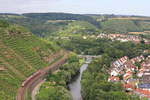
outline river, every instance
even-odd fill
[[[89,57],[89,58],[86,59],[86,64],[83,64],[80,69],[80,73],[69,85],[70,92],[72,96],[73,100],[82,100],[81,91],[81,81],[80,83],[82,76],[83,72],[87,69],[88,65],[92,60],[93,59]]]

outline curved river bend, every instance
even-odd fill
[[[93,59],[89,57],[89,58],[86,59],[86,64],[83,64],[80,69],[80,73],[76,78],[76,79],[72,81],[69,85],[70,92],[72,96],[73,100],[82,100],[81,91],[81,81],[80,83],[82,76],[83,72],[87,69],[89,62],[90,64],[92,60]]]

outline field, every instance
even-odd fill
[[[109,20],[117,19],[118,20],[142,20],[140,21],[150,20],[150,18],[148,17],[117,17],[113,18],[109,18]]]

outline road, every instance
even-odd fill
[[[55,62],[51,65],[38,71],[34,74],[28,78],[26,80],[22,85],[23,86],[19,88],[18,94],[16,100],[25,100],[26,98],[27,93],[30,93],[28,92],[32,93],[32,91],[33,91],[36,86],[37,88],[37,84],[38,86],[40,82],[41,83],[45,78],[49,72],[53,72],[57,70],[60,66],[61,65],[65,63],[68,57],[68,54],[65,54],[64,57],[63,57],[56,62]]]

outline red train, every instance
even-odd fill
[[[35,73],[28,78],[23,82],[21,86],[24,87],[25,86],[33,79],[37,76],[41,74],[42,72],[40,69],[39,71]]]
[[[63,59],[61,60],[57,63],[51,66],[50,68],[48,67],[44,69],[38,71],[32,75],[23,82],[21,86],[23,87],[27,85],[31,80],[38,76],[42,74],[42,75],[47,74],[50,72],[50,73],[53,72],[58,69],[60,65],[64,64],[66,61],[66,59]]]
[[[37,80],[39,80],[39,78],[45,77],[47,74],[55,71],[62,65],[65,63],[68,57],[66,55],[64,58],[58,61],[58,62],[51,65],[50,66],[40,70],[35,73],[28,78],[23,82],[21,86],[23,87],[21,88],[20,88],[17,98],[17,100],[25,100],[25,97],[27,89],[29,89],[32,84],[35,83],[36,83]],[[29,84],[29,88],[28,86]]]

